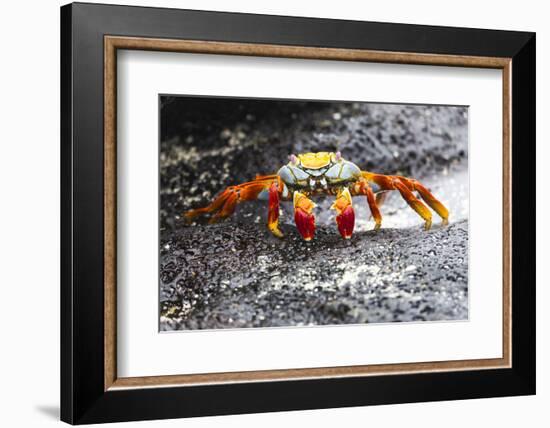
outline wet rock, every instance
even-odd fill
[[[350,241],[341,240],[334,227],[320,226],[313,241],[306,243],[300,239],[294,227],[283,224],[284,239],[276,239],[261,225],[231,221],[216,225],[202,225],[180,228],[168,242],[169,250],[161,251],[161,270],[170,273],[161,276],[161,330],[314,325],[408,321],[467,320],[468,312],[467,266],[468,222],[464,220],[446,227],[436,227],[426,232],[420,226],[403,229],[385,229],[355,233]],[[191,247],[198,250],[194,255],[186,251]]]

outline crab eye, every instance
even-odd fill
[[[336,161],[340,161],[342,157],[341,154],[342,153],[338,151],[335,153],[335,157]]]
[[[290,154],[288,158],[289,158],[289,160],[293,165],[297,165],[299,164],[299,160],[298,159],[294,154]]]

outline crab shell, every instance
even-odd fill
[[[339,188],[351,182],[358,180],[361,176],[361,171],[357,165],[342,158],[339,152],[318,152],[301,154],[297,156],[291,154],[289,163],[278,170],[277,174],[281,179],[286,187],[283,191],[283,199],[287,196],[285,193],[292,192],[297,190],[313,194],[318,193],[333,193]]]

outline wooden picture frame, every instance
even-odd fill
[[[535,393],[535,166],[535,35],[530,33],[239,14],[84,4],[76,3],[61,8],[61,122],[62,258],[61,328],[62,420],[73,424],[239,413],[530,394]],[[278,370],[125,378],[116,376],[116,53],[118,49],[376,62],[489,68],[502,69],[503,83],[503,276],[503,358],[471,360]]]

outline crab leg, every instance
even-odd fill
[[[383,190],[398,190],[409,206],[419,214],[425,220],[425,230],[430,229],[432,222],[432,216],[431,212],[425,204],[413,194],[413,191],[418,191],[420,195],[437,213],[443,220],[443,224],[447,223],[449,213],[445,206],[432,195],[422,184],[415,180],[406,178],[406,177],[375,174],[363,171],[362,174],[367,181],[375,183]]]
[[[442,224],[447,224],[448,222],[449,212],[447,208],[424,186],[416,180],[408,179],[403,179],[410,182],[415,190],[419,193],[422,198],[442,219]]]
[[[312,211],[315,205],[305,194],[295,191],[293,195],[294,210],[295,216],[295,223],[300,234],[305,241],[309,241],[313,238],[315,229],[315,218]]]
[[[366,194],[368,203],[372,216],[375,221],[375,225],[374,230],[378,230],[381,226],[382,218],[379,208],[378,203],[378,199],[375,195],[371,187],[367,184],[365,187]]]
[[[188,211],[183,215],[188,219],[192,219],[200,215],[207,214],[213,214],[209,221],[211,223],[215,223],[231,215],[235,210],[237,203],[244,200],[255,200],[259,194],[268,187],[270,183],[258,182],[254,181],[235,186],[231,186],[227,188],[210,204],[205,207]]]
[[[395,179],[393,183],[395,187],[411,208],[417,212],[425,221],[425,228],[426,230],[430,229],[432,222],[432,215],[431,211],[427,208],[425,204],[421,202],[403,182],[399,179]]]
[[[388,191],[381,191],[377,193],[376,194],[376,204],[379,209],[384,203],[387,197],[388,193]]]
[[[215,223],[229,216],[235,211],[236,205],[242,201],[256,200],[262,192],[267,191],[269,203],[268,214],[268,228],[276,237],[282,237],[283,235],[278,226],[279,206],[279,195],[280,191],[279,180],[276,175],[258,176],[256,180],[227,188],[210,204],[205,207],[188,211],[183,215],[189,220],[204,214],[213,214],[209,221],[211,223]]]
[[[385,197],[385,193],[378,193],[376,196],[371,187],[365,179],[360,179],[359,181],[350,186],[353,196],[362,195],[366,196],[370,211],[372,216],[375,221],[375,225],[374,230],[378,230],[381,226],[382,218],[379,208],[379,204],[383,204]],[[383,197],[379,197],[380,195],[384,195]]]
[[[267,225],[269,230],[277,237],[282,238],[283,234],[280,230],[278,226],[279,212],[279,193],[278,186],[276,182],[271,184],[269,189],[268,206],[268,218]]]
[[[345,239],[351,238],[353,232],[355,221],[355,217],[351,195],[347,187],[338,191],[337,197],[331,208],[337,211],[336,222],[341,236]]]

